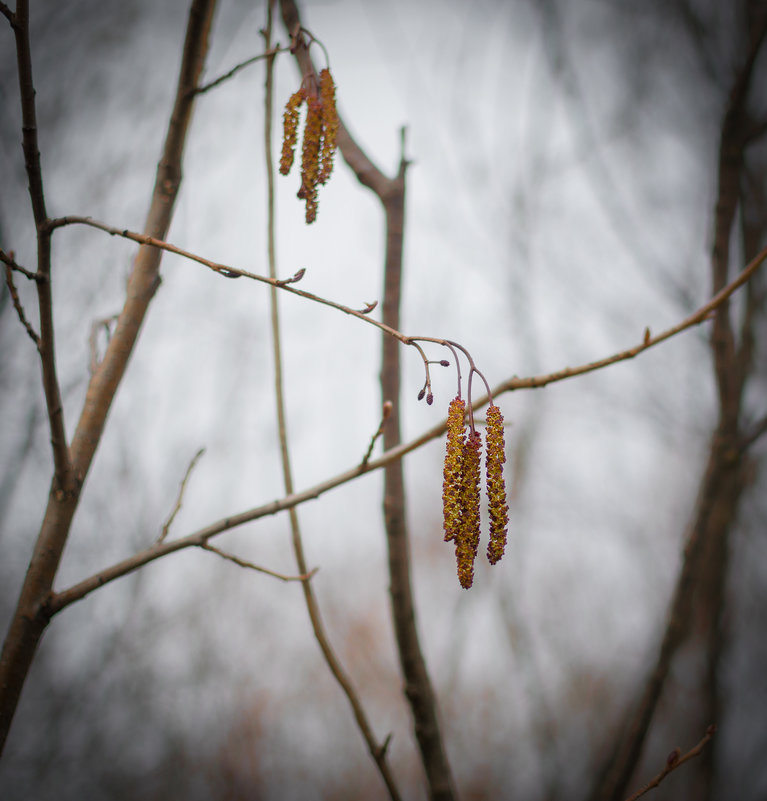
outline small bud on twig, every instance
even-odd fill
[[[670,767],[674,766],[678,761],[680,757],[681,753],[681,748],[677,747],[668,755],[667,760],[667,766]]]
[[[305,268],[301,268],[292,276],[290,278],[278,280],[275,282],[275,286],[284,286],[289,284],[296,283],[304,277],[306,270]]]

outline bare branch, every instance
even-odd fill
[[[291,493],[280,499],[224,518],[183,538],[153,546],[130,557],[51,597],[48,607],[52,615],[101,586],[169,553],[188,547],[196,546],[219,534],[263,517],[273,515],[319,497],[328,491],[398,460],[445,433],[446,418],[437,424],[412,440],[388,449],[378,458],[355,466],[302,492]],[[575,377],[619,361],[632,358],[646,349],[706,320],[712,307],[725,295],[729,297],[761,264],[767,256],[767,248],[747,266],[740,276],[714,298],[679,324],[630,349],[598,361],[552,373],[524,378],[513,377],[495,387],[493,391],[494,398],[511,391],[540,388],[552,383]],[[473,408],[477,410],[488,404],[489,398],[485,396],[473,401]]]
[[[244,277],[279,288],[308,300],[325,305],[373,325],[406,345],[417,346],[417,342],[429,342],[447,347],[456,343],[441,338],[416,335],[407,335],[369,316],[367,308],[358,310],[289,285],[299,280],[304,274],[301,269],[289,279],[272,278],[218,263],[159,239],[124,229],[120,229],[86,217],[71,215],[49,221],[49,227],[54,228],[72,224],[82,224],[156,248],[170,252],[201,264],[218,273]],[[722,289],[704,305],[676,325],[654,336],[650,335],[649,329],[644,330],[641,343],[629,349],[615,353],[603,359],[543,375],[526,378],[511,377],[491,390],[493,396],[520,389],[539,388],[558,381],[592,372],[622,361],[630,359],[684,331],[708,320],[713,312],[739,289],[746,284],[767,258],[767,247],[751,261],[735,279]],[[473,404],[474,408],[481,407],[487,403],[489,398],[485,396]],[[425,353],[418,348],[425,363],[427,359]]]
[[[45,280],[37,273],[32,272],[19,265],[15,261],[15,254],[13,250],[6,254],[1,248],[0,250],[0,261],[7,265],[12,270],[20,273],[30,280],[36,281]]]
[[[392,401],[388,400],[383,403],[381,420],[377,430],[372,437],[368,448],[362,461],[362,465],[366,465],[369,460],[376,442],[382,434],[386,420],[390,417],[393,409],[393,405]]]
[[[493,391],[493,395],[520,389],[539,388],[551,383],[595,371],[624,360],[633,358],[644,351],[667,340],[688,329],[701,324],[709,319],[712,312],[731,297],[739,288],[746,284],[767,258],[767,247],[752,260],[734,280],[718,292],[711,300],[676,325],[655,336],[644,336],[642,343],[631,348],[614,354],[608,357],[573,368],[568,368],[545,375],[528,378],[511,378],[497,386]],[[485,405],[481,399],[475,406]]]
[[[40,344],[40,338],[27,319],[17,292],[13,279],[13,271],[10,265],[6,262],[6,281],[13,304],[19,318],[27,333],[34,343],[37,348]]]
[[[205,93],[223,83],[245,68],[259,61],[266,59],[273,59],[276,54],[283,52],[288,52],[290,48],[276,46],[267,51],[241,62],[224,74],[207,84],[201,86],[193,90],[195,94],[200,95]]]
[[[708,728],[704,736],[699,743],[682,756],[680,756],[681,750],[677,748],[669,754],[666,764],[660,772],[649,782],[629,797],[626,801],[635,801],[650,790],[655,788],[672,772],[689,760],[700,754],[708,743],[713,737],[716,731],[716,726],[712,724]]]
[[[273,577],[285,582],[297,582],[295,581],[307,582],[318,572],[319,568],[314,568],[306,573],[295,576],[289,576],[255,564],[220,549],[207,543],[203,543],[199,547],[215,554],[241,567],[253,570]]]
[[[119,236],[147,246],[175,254],[204,265],[213,271],[228,278],[243,277],[281,289],[304,298],[336,309],[344,313],[364,320],[377,327],[406,344],[411,344],[408,337],[369,316],[368,307],[360,311],[306,291],[298,289],[289,285],[301,281],[306,271],[302,268],[288,279],[279,279],[275,277],[268,277],[216,262],[155,237],[111,226],[88,217],[70,215],[49,221],[48,226],[51,229],[73,224],[87,225],[115,236]],[[442,340],[419,336],[418,339],[442,343]]]
[[[168,518],[164,524],[157,540],[158,543],[162,543],[166,539],[172,524],[181,506],[187,483],[194,468],[199,460],[205,452],[205,448],[200,448],[196,453],[190,462],[182,479],[177,497],[173,508]]]

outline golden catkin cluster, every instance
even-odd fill
[[[283,141],[279,172],[286,176],[292,167],[298,135],[299,115],[301,105],[306,101],[307,109],[302,148],[301,181],[298,197],[306,202],[305,222],[310,223],[316,219],[318,203],[318,187],[328,181],[332,172],[339,123],[335,102],[335,86],[329,70],[324,68],[319,75],[319,89],[315,94],[302,87],[288,99],[283,116]]]
[[[458,575],[461,586],[466,589],[472,587],[475,561],[480,539],[480,503],[481,437],[477,431],[465,432],[465,403],[459,396],[451,401],[448,412],[446,453],[443,476],[444,541],[454,541]],[[508,515],[503,468],[505,456],[503,417],[498,407],[491,405],[487,413],[486,452],[486,485],[489,503],[490,537],[487,553],[490,564],[498,563],[505,549]]]

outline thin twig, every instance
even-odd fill
[[[264,567],[260,566],[229,553],[207,543],[203,543],[198,547],[211,552],[241,567],[259,572],[273,577],[285,582],[308,582],[320,569],[316,567],[304,574],[292,576],[280,573]]]
[[[446,339],[417,335],[407,335],[369,316],[365,310],[360,311],[312,293],[288,285],[304,274],[300,271],[290,279],[277,279],[253,273],[213,261],[161,240],[125,229],[116,228],[88,217],[70,215],[48,221],[48,227],[55,228],[72,224],[82,224],[156,248],[170,252],[201,264],[218,273],[241,276],[282,289],[310,301],[325,305],[373,325],[406,345],[416,346],[417,342],[423,341],[445,346],[456,344]],[[655,336],[648,336],[649,331],[645,329],[641,343],[629,349],[615,353],[608,357],[572,368],[567,368],[544,375],[527,378],[513,377],[492,388],[492,397],[513,390],[539,388],[558,381],[595,371],[620,361],[627,360],[691,327],[705,322],[709,315],[746,283],[767,258],[767,247],[748,264],[738,276],[695,312],[676,325]],[[480,408],[488,402],[490,394],[473,403],[473,408]],[[425,362],[427,356],[418,348]]]
[[[390,417],[393,409],[393,405],[392,401],[388,400],[383,403],[381,421],[369,444],[367,451],[362,461],[362,466],[367,465],[376,442],[382,434],[386,420]]]
[[[20,273],[26,277],[27,279],[35,281],[44,280],[38,273],[32,272],[21,266],[15,262],[15,254],[13,250],[6,254],[1,248],[0,250],[0,260],[13,270]]]
[[[716,731],[716,726],[712,724],[708,728],[705,735],[692,749],[680,757],[681,751],[678,747],[668,756],[667,761],[663,769],[649,782],[629,797],[626,801],[635,801],[650,790],[655,788],[672,772],[689,760],[700,754],[708,743],[713,737]]]
[[[277,54],[283,52],[289,52],[290,48],[286,47],[275,46],[269,50],[239,63],[226,73],[207,84],[201,86],[194,90],[195,94],[200,95],[205,93],[223,83],[245,68],[261,60],[272,58]]]
[[[27,319],[16,288],[13,279],[13,271],[10,265],[6,263],[6,283],[8,287],[12,302],[20,321],[24,327],[27,333],[34,343],[37,348],[40,344],[40,338]]]
[[[126,238],[135,242],[172,253],[204,265],[213,271],[228,278],[244,277],[279,288],[308,300],[332,307],[346,314],[362,319],[388,333],[406,344],[410,344],[407,337],[369,316],[368,306],[362,310],[357,310],[306,291],[300,290],[290,285],[300,280],[305,275],[305,270],[300,270],[288,279],[280,279],[276,277],[268,277],[216,262],[162,240],[126,229],[117,228],[84,216],[69,215],[49,221],[48,228],[53,229],[73,224],[80,224],[89,226],[105,232],[111,235]],[[428,337],[417,337],[422,340],[428,340]]]
[[[205,448],[200,448],[196,453],[190,462],[184,474],[174,506],[169,516],[163,526],[161,532],[156,541],[157,543],[161,543],[166,539],[172,524],[181,507],[188,480],[194,468],[199,460],[205,452]]]

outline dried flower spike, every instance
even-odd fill
[[[443,500],[444,540],[449,541],[454,539],[460,531],[461,517],[460,495],[461,491],[461,464],[464,441],[465,415],[465,403],[460,397],[456,397],[451,402],[448,410],[446,451],[443,474]]]
[[[503,465],[506,461],[503,422],[503,417],[498,407],[490,405],[487,412],[486,445],[486,474],[490,524],[490,540],[487,551],[487,557],[491,564],[496,564],[503,556],[507,539],[508,509],[503,471]]]
[[[300,106],[306,100],[308,108],[304,128],[302,150],[301,183],[297,196],[306,202],[305,218],[308,225],[316,219],[318,207],[318,186],[328,181],[332,172],[339,122],[335,102],[335,86],[328,68],[321,70],[318,77],[310,76],[305,78],[304,86],[289,98],[283,117],[283,140],[279,172],[286,176],[292,167],[298,132]]]
[[[319,75],[322,115],[323,137],[319,160],[319,171],[317,179],[318,183],[325,184],[330,177],[333,167],[333,160],[336,148],[336,140],[339,123],[335,101],[335,87],[330,71],[326,68],[321,71]]]
[[[464,443],[461,462],[461,479],[460,502],[461,517],[460,530],[455,538],[457,567],[459,582],[464,589],[471,588],[473,581],[474,563],[480,540],[480,463],[481,437],[477,431],[471,431]]]
[[[283,141],[281,158],[280,163],[280,173],[284,175],[288,174],[292,166],[294,159],[294,150],[296,145],[300,106],[306,98],[305,90],[302,88],[293,94],[288,101],[283,116]]]

